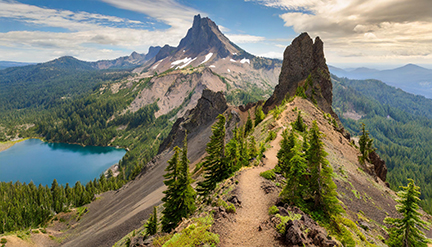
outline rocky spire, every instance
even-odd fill
[[[264,109],[267,112],[275,106],[280,104],[285,97],[290,97],[295,95],[298,87],[303,87],[308,98],[318,105],[324,111],[331,114],[335,119],[339,120],[337,116],[332,109],[332,85],[330,75],[324,55],[323,47],[323,43],[319,37],[316,37],[315,44],[307,33],[303,33],[293,40],[292,44],[285,49],[283,63],[279,79],[279,83],[276,87],[272,96],[265,102]],[[306,83],[311,84],[306,86]]]
[[[194,16],[193,26],[188,30],[187,34],[181,41],[179,45],[177,50],[181,51],[185,50],[186,53],[196,56],[197,55],[204,51],[209,52],[210,50],[217,53],[221,57],[225,57],[233,53],[242,51],[241,49],[231,42],[229,40],[226,36],[222,34],[217,25],[211,20],[207,17],[203,18],[199,15]]]

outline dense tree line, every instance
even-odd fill
[[[199,195],[206,197],[216,188],[217,183],[218,183],[229,177],[244,166],[249,165],[250,161],[258,157],[258,153],[255,138],[248,135],[251,130],[247,131],[246,132],[244,127],[233,129],[233,138],[227,143],[225,143],[225,139],[226,129],[225,130],[226,118],[222,114],[217,117],[218,120],[216,124],[212,126],[212,135],[206,149],[208,156],[206,156],[203,164],[204,176],[203,174],[204,180],[198,183],[197,190]],[[254,126],[251,122],[249,125]],[[246,122],[246,127],[248,126]]]
[[[324,145],[321,139],[322,135],[315,120],[309,132],[304,125],[300,113],[296,121],[291,125],[301,127],[301,132],[295,128],[291,130],[285,129],[282,135],[281,147],[277,155],[278,159],[277,171],[283,174],[287,182],[281,193],[282,200],[298,206],[318,219],[323,220],[331,219],[335,215],[342,213],[344,211],[341,206],[337,197],[336,186],[332,179],[333,175],[333,171],[329,163],[326,158],[327,154],[324,150]],[[303,135],[304,142],[302,144],[298,138],[298,134]]]
[[[58,106],[66,98],[72,97],[92,91],[96,86],[104,82],[117,80],[129,75],[127,72],[117,73],[106,73],[110,71],[101,71],[93,69],[88,63],[69,57],[65,57],[48,63],[18,67],[8,68],[0,71],[0,85],[2,89],[0,92],[0,112],[19,109],[32,108],[37,110],[50,108]]]
[[[430,143],[432,136],[432,100],[419,96],[415,96],[386,85],[380,81],[371,80],[359,81],[333,77],[334,90],[333,99],[333,108],[340,118],[344,126],[353,135],[362,135],[362,122],[368,127],[370,136],[374,139],[374,144],[376,151],[385,161],[389,171],[387,177],[392,189],[396,190],[401,186],[408,184],[408,179],[413,179],[422,189],[420,205],[428,212],[432,212],[432,147]],[[354,111],[363,116],[357,121],[349,118],[343,113]]]
[[[59,185],[55,179],[50,187],[41,185],[37,186],[31,181],[29,184],[17,182],[13,183],[0,182],[0,233],[31,228],[35,228],[46,225],[52,219],[55,214],[68,211],[70,208],[79,207],[89,203],[93,200],[96,194],[110,190],[119,189],[126,181],[122,169],[118,176],[114,177],[112,173],[109,173],[107,178],[102,174],[99,179],[95,179],[89,182],[84,186],[78,180],[72,188],[69,184],[64,185]]]
[[[189,173],[189,161],[187,158],[187,135],[185,138],[183,148],[175,147],[173,150],[174,154],[168,162],[164,182],[168,189],[164,191],[165,197],[161,200],[165,203],[161,221],[163,232],[169,232],[175,228],[182,219],[191,215],[195,210],[195,201],[198,193],[205,200],[213,200],[209,196],[215,189],[218,183],[228,178],[242,167],[250,164],[251,160],[255,159],[259,153],[256,146],[256,142],[254,137],[249,135],[252,130],[247,131],[242,127],[233,129],[233,138],[227,143],[225,143],[226,127],[226,119],[224,115],[220,114],[217,118],[217,122],[212,127],[212,134],[206,148],[207,155],[202,165],[204,180],[198,183],[196,191],[191,186],[192,180]],[[154,217],[146,223],[153,229],[156,224]],[[249,117],[250,123],[244,125],[253,127],[253,123]]]

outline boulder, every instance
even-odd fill
[[[374,151],[369,154],[369,158],[370,162],[374,165],[375,173],[381,180],[385,182],[386,180],[387,168],[384,160],[381,159],[375,151]]]

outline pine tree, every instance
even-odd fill
[[[247,120],[245,124],[244,136],[247,136],[253,129],[253,123],[251,119],[249,111],[248,112],[248,116]]]
[[[179,165],[178,186],[177,188],[179,197],[177,199],[178,210],[177,213],[182,217],[187,217],[195,211],[196,207],[195,205],[196,193],[191,184],[194,181],[190,178],[189,167],[190,162],[187,157],[187,134],[185,137]]]
[[[175,198],[177,197],[177,193],[176,189],[179,170],[179,160],[180,148],[176,146],[174,149],[174,153],[172,157],[168,162],[167,168],[165,169],[166,173],[164,176],[165,180],[164,183],[168,188],[162,193],[166,194],[162,200],[164,203],[164,209],[162,212],[163,215],[161,223],[162,223],[162,229],[164,232],[168,232],[175,227],[177,222],[179,222],[178,218],[176,213],[178,205],[176,205]]]
[[[63,207],[62,194],[61,189],[56,179],[54,179],[51,187],[52,201],[52,207],[56,213],[59,213],[63,211]]]
[[[205,196],[207,195],[216,188],[216,184],[229,176],[230,172],[229,164],[226,163],[225,154],[225,124],[226,120],[225,116],[220,114],[217,118],[218,122],[212,126],[212,131],[213,133],[207,146],[206,150],[208,154],[205,159],[203,166],[205,174],[204,175],[204,181],[198,183],[198,187],[197,190],[199,194]]]
[[[409,183],[406,187],[402,187],[403,190],[397,193],[400,199],[395,200],[399,203],[396,207],[397,211],[402,214],[403,218],[402,219],[386,217],[384,223],[392,225],[395,227],[390,228],[389,234],[389,238],[386,243],[391,247],[422,247],[431,242],[425,236],[421,229],[428,230],[427,223],[421,219],[421,213],[418,212],[420,199],[420,188],[414,184],[413,179],[408,179]]]
[[[289,165],[284,173],[287,182],[284,188],[281,193],[281,197],[295,203],[302,199],[303,191],[307,185],[304,177],[307,173],[307,162],[305,158],[304,159],[304,154],[300,151],[297,145],[291,149],[292,157],[289,162]]]
[[[165,192],[165,196],[162,200],[164,203],[164,207],[162,221],[162,231],[168,232],[175,228],[182,219],[182,218],[187,217],[194,212],[196,208],[195,204],[196,192],[191,186],[192,180],[189,173],[189,161],[187,157],[187,134],[184,141],[184,146],[182,150],[176,146],[174,149],[174,156],[168,161],[169,165],[166,169],[167,173],[163,176],[167,179],[164,182],[168,188]],[[179,159],[180,152],[181,150],[181,156]]]
[[[265,115],[262,109],[262,106],[258,106],[255,111],[255,126],[256,126],[261,122],[264,120],[265,116]]]
[[[286,128],[282,133],[282,138],[283,138],[280,144],[280,149],[277,154],[278,162],[278,164],[284,173],[288,172],[289,163],[293,155],[292,151],[296,144],[296,137],[294,131],[290,131]]]
[[[240,154],[240,146],[237,140],[238,140],[240,133],[239,129],[235,128],[233,131],[233,138],[226,144],[225,155],[225,162],[228,162],[230,171],[230,174],[240,169],[242,165]]]
[[[157,211],[157,207],[154,207],[153,213],[147,221],[145,225],[146,233],[148,235],[154,235],[157,233],[158,227]]]
[[[360,163],[364,164],[366,162],[364,161],[369,161],[369,154],[375,150],[373,147],[373,138],[372,140],[369,136],[369,132],[366,130],[365,129],[365,125],[366,124],[362,123],[362,135],[360,136],[359,143],[361,156],[359,156],[359,159]]]
[[[306,153],[306,157],[311,175],[309,188],[311,193],[314,197],[314,206],[315,210],[321,209],[329,215],[333,215],[344,212],[337,199],[336,184],[332,181],[333,171],[326,159],[327,154],[324,150],[324,145],[321,139],[322,132],[320,132],[316,121],[313,121],[312,129],[310,131],[309,144],[309,148]]]
[[[257,145],[256,141],[254,136],[252,136],[248,139],[250,139],[249,144],[249,159],[251,159],[256,158],[258,154]]]
[[[240,150],[240,156],[241,166],[248,166],[249,164],[249,155],[248,142],[246,136],[245,132],[243,127],[242,126],[239,130],[239,134],[236,140],[238,142]],[[239,170],[241,168],[240,166]]]
[[[305,131],[307,127],[303,120],[303,118],[301,116],[301,111],[299,111],[298,114],[296,121],[292,123],[292,125],[293,129],[299,131],[299,132],[303,132]]]

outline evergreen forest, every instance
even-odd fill
[[[345,128],[354,136],[359,136],[362,130],[362,122],[370,134],[377,152],[385,161],[388,168],[387,180],[393,190],[398,190],[400,186],[408,185],[409,179],[413,179],[418,186],[422,188],[420,197],[422,208],[432,213],[432,147],[430,143],[432,136],[432,100],[410,94],[376,80],[351,80],[332,76],[333,82],[333,108],[340,118]],[[359,119],[355,120],[348,112],[355,113]]]

